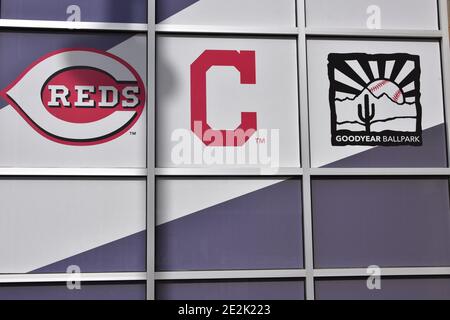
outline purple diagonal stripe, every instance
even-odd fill
[[[46,284],[42,283],[38,284],[0,284],[0,300],[145,300],[146,294],[146,287],[144,282],[104,282],[100,283],[81,283],[81,290],[69,290],[66,283]]]
[[[415,168],[426,167],[447,167],[446,142],[446,136],[445,123],[423,131],[423,145],[419,147],[407,146],[385,147],[380,146],[329,164],[323,167],[334,168],[346,168],[377,167],[411,167]]]
[[[156,22],[159,23],[177,13],[197,2],[200,0],[157,0],[156,3]]]
[[[299,268],[303,266],[302,244],[302,237],[301,188],[299,179],[284,181],[200,211],[164,224],[157,227],[156,234],[156,264],[157,270],[204,270],[237,269],[282,269]]]
[[[156,287],[157,297],[158,300],[304,300],[304,281],[286,280],[275,281],[271,280],[258,280],[250,281],[246,280],[238,281],[228,281],[166,281],[157,283]]]
[[[335,279],[327,280],[323,279],[315,282],[315,291],[316,299],[321,300],[450,300],[450,279],[442,277],[431,277],[429,278],[383,278],[381,281],[381,290],[369,290],[367,286],[367,279]]]
[[[67,14],[67,8],[71,5],[79,5],[81,12],[81,21],[98,22],[125,23],[147,23],[147,0],[52,0],[1,0],[1,19],[8,19],[46,20],[61,21],[66,21],[71,14]]]
[[[314,238],[314,262],[316,268],[366,268],[371,265],[377,265],[383,267],[435,267],[448,266],[450,262],[450,225],[449,182],[447,178],[435,177],[425,179],[413,178],[370,179],[366,178],[338,179],[313,179],[312,185],[313,230]]]
[[[142,231],[133,235],[115,241],[68,258],[30,272],[33,273],[65,273],[69,266],[74,265],[79,266],[82,272],[133,272],[144,272],[146,269],[146,232]]]

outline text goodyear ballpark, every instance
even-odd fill
[[[0,93],[27,122],[31,127],[44,137],[59,143],[69,145],[94,145],[106,142],[117,138],[132,128],[141,115],[145,105],[146,96],[144,83],[136,71],[126,62],[118,57],[106,52],[90,49],[64,49],[49,54],[41,58],[33,64],[14,82]]]

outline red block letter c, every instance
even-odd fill
[[[206,50],[191,64],[191,130],[202,140],[205,145],[212,146],[240,146],[246,143],[250,137],[257,129],[257,123],[256,112],[241,112],[241,124],[234,130],[213,130],[207,122],[207,85],[206,76],[209,69],[214,66],[234,66],[240,73],[240,84],[256,84],[256,60],[254,51],[207,50]],[[215,136],[219,135],[222,137],[221,141],[214,140],[210,141],[205,138],[205,131],[209,132],[208,136]],[[242,132],[246,132],[244,139],[227,139],[227,137],[238,135],[238,131]],[[200,126],[201,132],[198,131]]]

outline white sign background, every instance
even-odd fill
[[[90,146],[70,146],[57,143],[42,136],[38,133],[10,106],[0,109],[0,167],[74,167],[81,168],[85,167],[104,168],[146,168],[146,111],[145,107],[139,119],[130,131],[136,132],[136,135],[132,135],[128,132],[114,140],[101,144]],[[142,80],[146,83],[146,35],[136,35],[107,51],[128,62],[139,74]]]
[[[190,25],[231,26],[251,26],[274,27],[294,27],[296,22],[296,15],[295,0],[200,0],[172,16],[161,22],[161,24]]]
[[[0,192],[2,199],[0,206],[0,273],[26,273],[31,271],[109,243],[144,230],[146,226],[146,184],[145,180],[115,180],[93,179],[81,181],[56,179],[48,180],[21,180],[0,180]]]
[[[373,14],[373,10],[367,9],[372,6],[377,6],[380,10],[381,29],[411,29],[434,30],[438,30],[438,9],[436,0],[306,0],[306,18],[308,27],[321,28],[367,28],[367,21]]]
[[[415,42],[409,41],[370,41],[348,40],[308,40],[308,80],[310,126],[311,148],[311,159],[312,167],[320,167],[367,150],[373,147],[357,146],[331,146],[331,128],[329,96],[328,57],[329,53],[364,53],[373,54],[406,53],[420,56],[421,72],[420,80],[421,84],[422,126],[423,131],[444,122],[443,103],[442,78],[439,43],[430,41]]]
[[[193,141],[205,148],[203,144],[190,130],[190,65],[206,50],[252,50],[256,52],[256,84],[244,85],[240,84],[240,73],[233,67],[212,67],[207,74],[207,105],[208,123],[215,129],[236,129],[241,121],[241,112],[257,112],[258,129],[280,129],[280,167],[300,167],[300,158],[297,70],[296,40],[286,39],[207,38],[159,36],[157,40],[157,102],[156,106],[157,124],[157,167],[176,167],[171,158],[172,148],[177,142],[171,141],[172,132],[178,129],[187,129],[192,136]],[[249,139],[255,139],[254,135]]]

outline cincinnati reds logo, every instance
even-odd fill
[[[69,145],[94,145],[104,143],[117,138],[129,130],[137,121],[143,112],[145,104],[145,86],[137,72],[125,61],[109,53],[91,49],[66,49],[51,53],[41,58],[30,66],[18,79],[0,93],[14,108],[33,129],[46,138],[59,143]]]

